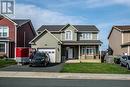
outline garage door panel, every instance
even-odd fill
[[[48,53],[50,57],[50,61],[51,63],[55,63],[55,56],[56,52],[55,49],[49,49],[42,48],[38,49],[38,51],[43,52],[47,52]]]

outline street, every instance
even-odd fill
[[[52,78],[54,79],[37,78],[2,78],[4,77],[0,78],[0,87],[130,87],[130,81],[128,80],[80,80],[74,79],[76,80],[72,79],[74,80],[70,79],[56,79]]]

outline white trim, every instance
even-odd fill
[[[6,49],[8,50],[6,52],[8,53],[6,53],[9,58],[9,42],[6,42],[6,46],[7,48]]]
[[[5,42],[6,41],[7,42],[11,40],[0,40],[0,41]]]
[[[75,31],[78,31],[74,26],[68,23],[69,24],[67,24],[62,28],[58,31],[62,31],[67,25],[69,25],[75,29],[77,30]]]
[[[80,55],[80,44],[79,47],[79,60],[81,60]]]
[[[63,33],[60,33],[60,39],[62,42],[62,37]]]
[[[94,33],[98,33],[100,31],[77,31],[80,33],[89,32]]]
[[[2,33],[1,31],[2,35],[1,37],[0,35],[1,38],[5,38],[9,37],[9,27],[7,26],[0,25],[1,28],[0,29],[2,29]],[[5,27],[7,30],[7,36],[3,36],[4,30]]]
[[[114,28],[120,31],[121,31],[118,27],[114,26],[113,25]]]
[[[4,44],[5,47],[3,48],[5,49],[4,51],[5,55],[7,53],[6,50],[7,52],[6,42],[0,42],[0,44]]]
[[[122,45],[124,42],[124,34],[122,32]]]
[[[73,34],[71,30],[65,30],[65,40],[73,40]],[[66,36],[67,32],[71,32],[71,36],[70,34],[71,37],[67,39]]]
[[[130,46],[128,46],[128,55],[130,55]]]
[[[52,34],[51,33],[51,32],[46,29],[43,31],[38,35],[29,42],[30,45],[35,39],[36,39],[43,33],[46,31],[51,35],[58,41],[61,43],[62,43],[59,39]]]
[[[88,32],[84,33],[84,32],[79,35],[80,40],[93,40],[93,34]],[[83,38],[83,33],[85,36],[85,38]],[[89,37],[90,34],[90,39]],[[88,34],[88,38],[87,36]],[[80,37],[80,35],[81,35],[81,36]]]
[[[7,19],[15,25],[18,25],[8,17],[6,15],[0,14],[2,16]]]
[[[5,41],[5,53],[7,53],[7,46],[6,48],[7,45]]]

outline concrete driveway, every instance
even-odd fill
[[[60,72],[63,67],[64,64],[62,63],[60,64],[50,64],[46,67],[30,67],[27,65],[13,65],[2,68],[0,68],[0,71],[14,71],[27,72]]]

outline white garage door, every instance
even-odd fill
[[[55,63],[55,53],[56,55],[55,49],[38,49],[38,51],[43,52],[47,52],[48,53],[50,57],[50,61],[51,63]]]

